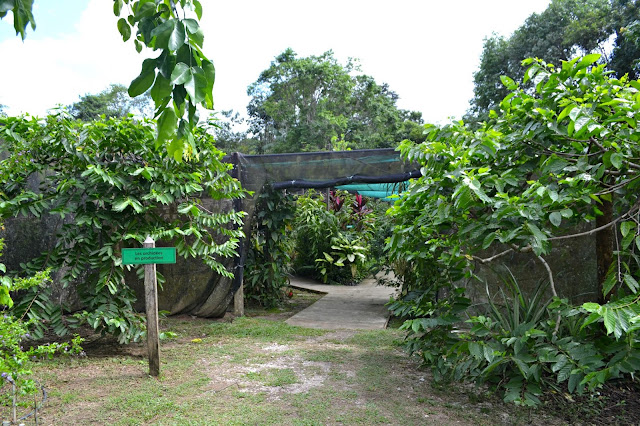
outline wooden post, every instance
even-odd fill
[[[241,283],[240,286],[234,295],[234,315],[237,316],[243,316],[245,315],[244,308],[244,298],[243,283]],[[237,270],[236,273],[240,273]]]
[[[245,239],[240,237],[238,255],[235,260],[233,284],[232,288],[236,288],[234,295],[234,316],[245,316],[244,304],[243,275],[244,262],[246,258],[245,249]],[[242,173],[237,151],[232,154],[232,164],[235,166],[231,172],[231,176],[236,179],[242,184]],[[242,211],[242,199],[238,198],[233,200],[233,207],[235,211]],[[250,235],[246,237],[250,241]]]
[[[156,264],[145,264],[145,279],[144,283],[145,287],[146,316],[147,320],[147,343],[149,363],[149,375],[156,377],[159,375],[160,366],[159,355],[159,338],[157,288]],[[143,248],[155,248],[155,241],[149,235],[143,244]]]

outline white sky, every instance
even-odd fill
[[[446,122],[449,117],[460,118],[464,113],[473,94],[473,74],[478,66],[484,38],[496,33],[507,36],[520,26],[531,13],[544,11],[550,0],[398,0],[394,2],[371,0],[327,0],[314,2],[295,0],[247,0],[223,1],[201,0],[204,12],[202,24],[205,37],[204,52],[216,65],[215,104],[217,110],[233,109],[244,114],[249,100],[245,90],[280,52],[291,46],[300,56],[318,55],[331,48],[343,63],[349,57],[358,58],[363,72],[374,77],[378,83],[387,83],[400,97],[399,108],[421,111],[427,122]],[[14,35],[10,14],[0,24],[0,104],[7,105],[9,114],[29,113],[33,115],[45,115],[47,109],[59,104],[67,105],[77,101],[80,95],[99,92],[112,83],[128,84],[139,72],[143,57],[135,52],[132,42],[123,43],[117,31],[110,0],[35,0],[36,32],[29,30],[25,43]]]

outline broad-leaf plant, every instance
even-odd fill
[[[25,264],[26,271],[35,272],[50,269],[59,276],[62,284],[76,286],[86,309],[75,316],[97,330],[117,335],[121,342],[139,339],[145,328],[141,318],[132,308],[135,297],[125,278],[126,269],[121,260],[121,248],[140,247],[147,235],[175,246],[179,256],[199,258],[218,274],[232,276],[222,263],[224,259],[236,255],[244,212],[216,208],[210,200],[226,200],[245,196],[238,182],[228,174],[231,165],[222,162],[223,153],[215,148],[211,136],[204,132],[197,133],[194,140],[196,150],[187,152],[191,161],[180,162],[163,150],[155,150],[153,122],[135,122],[132,118],[84,122],[72,120],[64,112],[42,119],[6,117],[0,119],[1,155],[6,158],[0,163],[0,215],[4,218],[17,216],[38,221],[46,217],[55,217],[55,242],[40,256]],[[55,315],[58,321],[48,321],[58,334],[65,334],[73,319],[62,322],[60,309],[43,299],[41,315]],[[48,296],[44,288],[35,288],[15,304],[18,311]],[[33,331],[42,334],[42,326]]]
[[[397,225],[387,247],[403,283],[404,298],[390,306],[397,314],[407,317],[408,347],[447,378],[474,378],[501,382],[507,399],[530,406],[539,403],[540,385],[551,375],[558,386],[568,383],[570,391],[595,388],[607,380],[636,372],[640,367],[637,332],[640,327],[640,206],[637,195],[640,184],[640,82],[625,78],[614,78],[598,60],[600,55],[594,54],[561,63],[558,67],[531,58],[522,62],[528,68],[521,84],[504,75],[501,79],[509,92],[488,121],[476,131],[459,121],[443,126],[425,125],[425,143],[403,142],[399,148],[404,157],[421,165],[423,177],[415,181],[402,199],[390,211]],[[472,317],[470,334],[455,332],[470,302],[453,283],[473,273],[475,263],[494,263],[513,251],[531,253],[548,273],[544,276],[554,297],[543,320],[528,321],[509,334],[496,315]],[[566,239],[596,237],[599,298],[574,308],[556,291],[554,272],[547,261],[554,243]],[[587,231],[575,231],[576,225],[587,222]],[[489,258],[478,253],[485,249],[494,250]],[[601,332],[606,339],[594,343]]]

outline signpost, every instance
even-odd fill
[[[169,264],[176,263],[176,251],[174,247],[155,247],[155,240],[148,236],[141,249],[122,249],[122,263],[126,265],[129,264],[145,264],[145,297],[147,324],[147,342],[149,362],[149,375],[156,377],[159,375],[160,364],[159,359],[159,337],[158,314],[157,289],[156,264]]]
[[[176,251],[174,247],[155,247],[155,243],[149,236],[147,240],[151,240],[154,244],[153,246],[142,248],[126,248],[122,249],[122,263],[126,265],[129,264],[171,264],[176,263]]]

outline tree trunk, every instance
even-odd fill
[[[596,233],[596,247],[597,269],[598,286],[599,292],[598,299],[601,304],[605,303],[609,299],[603,295],[603,286],[608,272],[613,260],[614,234],[616,230],[615,226],[611,226]],[[600,207],[604,215],[596,216],[596,227],[600,227],[608,224],[613,221],[613,205],[612,201],[601,200],[604,202]]]

